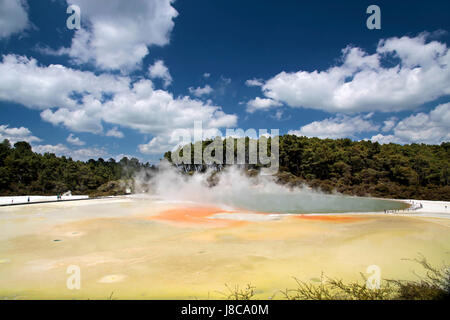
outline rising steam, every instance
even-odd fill
[[[219,172],[208,171],[204,173],[183,174],[167,162],[162,162],[157,173],[149,180],[143,178],[143,173],[135,178],[136,192],[143,191],[166,201],[183,201],[223,207],[225,209],[243,209],[261,212],[280,213],[326,213],[349,212],[367,212],[382,211],[386,209],[398,209],[403,208],[403,204],[398,202],[378,199],[346,196],[339,194],[325,194],[305,186],[294,188],[289,188],[283,185],[277,184],[272,176],[257,175],[253,177],[246,175],[244,170],[231,166]]]

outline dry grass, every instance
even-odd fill
[[[321,281],[320,285],[307,283],[296,278],[294,278],[297,284],[296,289],[287,289],[281,292],[284,298],[290,300],[384,300],[392,298],[394,294],[394,288],[388,283],[378,289],[371,289],[366,286],[366,279],[363,274],[364,283],[357,282],[345,283],[339,279],[325,279],[322,273]]]
[[[294,277],[296,284],[295,289],[287,289],[279,291],[284,299],[291,300],[441,300],[450,298],[450,269],[448,265],[444,265],[441,267],[436,267],[430,264],[422,254],[417,259],[404,259],[418,263],[426,272],[425,276],[420,276],[415,273],[419,279],[415,281],[407,280],[395,280],[387,279],[383,281],[378,289],[372,289],[366,286],[367,278],[362,274],[363,283],[357,282],[346,283],[340,279],[327,278],[322,274],[319,284],[302,281]],[[235,300],[249,300],[255,297],[255,287],[249,285],[241,290],[238,286],[231,287],[226,285],[228,293],[221,293],[226,299]]]
[[[255,288],[251,284],[247,284],[247,286],[241,289],[238,284],[237,286],[232,287],[227,284],[225,284],[226,289],[227,287],[227,292],[223,293],[224,292],[218,292],[222,295],[228,300],[250,300],[254,297],[255,293]]]
[[[408,300],[446,300],[450,298],[450,268],[447,264],[440,267],[436,267],[430,264],[423,255],[419,254],[419,257],[414,259],[404,259],[407,260],[412,261],[417,263],[424,268],[426,272],[425,276],[420,276],[413,272],[419,279],[415,281],[395,280],[387,280],[388,283],[394,284],[397,288],[397,299]]]

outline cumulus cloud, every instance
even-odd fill
[[[43,154],[48,153],[53,153],[58,156],[64,156],[73,158],[74,160],[78,160],[85,161],[91,159],[96,159],[102,157],[107,157],[108,153],[104,149],[100,148],[89,148],[71,149],[63,144],[51,145],[36,145],[32,146],[33,151],[37,153]]]
[[[151,139],[148,143],[138,145],[138,148],[141,153],[151,155],[161,154],[165,152],[169,151],[175,146],[179,144],[180,140],[175,138],[175,135],[169,133],[164,135],[160,135]]]
[[[102,118],[102,114],[101,113],[103,108],[101,102],[90,96],[83,97],[83,102],[77,109],[63,108],[58,108],[55,110],[47,109],[41,112],[41,118],[45,121],[52,123],[54,125],[62,125],[69,129],[79,132],[101,133],[104,130],[101,122]]]
[[[167,67],[165,65],[163,60],[156,60],[154,64],[149,66],[149,75],[151,79],[161,78],[163,81],[164,88],[167,88],[172,82],[172,78]]]
[[[204,95],[208,95],[212,93],[213,92],[213,88],[208,85],[203,86],[205,87],[198,87],[196,88],[190,87],[189,90],[190,93],[197,97],[200,97]]]
[[[109,130],[106,132],[106,136],[118,138],[123,138],[124,136],[124,135],[120,130],[119,132],[118,127],[113,127],[113,128]]]
[[[210,73],[207,73],[207,72],[203,74],[204,79],[205,78],[209,78],[210,77]]]
[[[163,46],[169,43],[171,32],[174,26],[174,18],[179,14],[172,6],[173,0],[158,0],[136,1],[108,0],[93,1],[89,0],[67,0],[67,4],[75,4],[81,8],[82,29],[76,30],[70,48],[61,48],[55,53],[69,55],[75,63],[94,63],[98,68],[106,70],[131,70],[139,67],[143,59],[149,52],[148,46]]]
[[[366,140],[371,140],[371,141],[380,143],[381,144],[395,143],[398,144],[404,144],[404,142],[399,138],[394,135],[388,135],[379,134],[372,136],[372,138]]]
[[[174,98],[172,94],[166,91],[160,90],[155,90],[150,80],[141,80],[135,83],[128,92],[119,93],[111,100],[105,103],[105,107],[102,115],[103,119],[107,122],[129,127],[138,131],[151,134],[164,132],[176,128],[181,128],[192,127],[194,121],[203,121],[206,126],[217,127],[225,127],[235,125],[237,118],[235,115],[225,114],[220,107],[212,105],[209,102],[205,103],[199,100],[194,100],[188,97],[180,97]]]
[[[269,98],[264,98],[256,97],[256,98],[247,102],[247,106],[246,111],[250,113],[252,113],[259,110],[267,110],[271,108],[280,106],[283,104],[279,102]]]
[[[33,151],[39,153],[43,154],[46,153],[53,153],[57,155],[64,155],[65,152],[68,152],[69,148],[66,146],[62,144],[58,144],[56,145],[37,145],[33,146]]]
[[[3,56],[0,65],[0,100],[12,101],[34,109],[45,109],[55,107],[63,107],[69,109],[77,108],[79,100],[76,95],[88,95],[98,100],[105,94],[128,90],[130,79],[127,77],[120,77],[107,74],[96,75],[92,72],[76,70],[59,65],[40,66],[36,60],[32,58],[10,54]]]
[[[264,95],[269,98],[283,102],[292,107],[300,107],[324,110],[330,112],[350,113],[375,111],[390,112],[404,110],[411,110],[425,103],[450,94],[450,53],[445,43],[434,41],[428,41],[428,34],[423,33],[415,37],[390,38],[379,42],[376,53],[369,54],[359,47],[348,47],[343,50],[340,64],[323,71],[316,71],[281,72],[274,77],[266,81],[262,88]],[[399,62],[391,67],[393,58]],[[391,65],[385,64],[386,59],[390,59]]]
[[[201,122],[202,132],[201,136],[197,136],[194,130],[193,126],[189,128],[181,128],[174,130],[165,132],[155,137],[145,144],[142,144],[138,146],[139,151],[144,154],[154,155],[159,154],[172,150],[189,142],[194,142],[207,139],[213,139],[218,136],[223,137],[222,131],[221,131],[216,127],[210,127],[207,123]]]
[[[393,134],[388,135],[378,134],[369,139],[381,143],[391,143],[389,142],[405,144],[414,143],[438,144],[445,142],[450,141],[450,103],[449,103],[439,105],[428,113],[420,113],[409,116],[397,123],[393,129]]]
[[[301,127],[299,130],[292,130],[287,133],[290,134],[301,136],[336,139],[339,138],[355,138],[357,134],[365,132],[377,131],[379,129],[379,125],[375,124],[366,116],[359,115],[351,117],[346,115],[339,115],[335,117],[313,122]]]
[[[166,151],[172,148],[167,147],[176,145],[177,141],[172,139],[175,129],[185,129],[192,128],[195,121],[202,121],[204,128],[221,128],[234,126],[237,122],[237,115],[229,114],[224,113],[220,107],[212,105],[209,101],[205,103],[199,100],[194,100],[188,97],[180,97],[175,99],[170,93],[162,90],[154,90],[150,81],[146,80],[142,80],[134,84],[132,90],[125,94],[119,94],[112,101],[108,102],[103,117],[107,122],[114,123],[129,127],[143,133],[149,133],[155,136],[148,144],[139,146],[140,151],[147,154],[158,153],[162,150]]]
[[[77,137],[76,138],[72,132],[67,138],[66,141],[70,143],[71,144],[79,146],[81,146],[85,145],[85,142],[81,140]]]
[[[39,66],[35,59],[29,59],[23,56],[5,55],[0,65],[0,100],[12,101],[30,108],[44,110],[40,113],[42,119],[56,125],[61,125],[75,132],[89,132],[97,134],[103,133],[103,123],[107,123],[137,130],[142,133],[149,134],[155,136],[164,135],[178,128],[192,127],[194,121],[202,121],[206,127],[225,127],[234,126],[237,121],[237,115],[224,113],[220,106],[213,105],[211,101],[204,102],[186,96],[174,97],[171,93],[164,90],[156,90],[151,80],[143,79],[133,82],[129,77],[117,76],[106,74],[96,75],[91,72],[74,70],[60,65]]]
[[[19,141],[25,141],[30,143],[34,142],[38,142],[42,140],[41,139],[37,137],[32,135],[32,133],[28,128],[22,127],[17,128],[15,127],[9,127],[9,125],[0,125],[0,142],[4,140],[4,139],[8,139],[9,140],[11,144],[13,144]]]
[[[260,86],[259,87],[264,85],[263,80],[261,79],[248,79],[250,80],[246,80],[245,84],[250,87],[256,86]]]
[[[383,132],[388,132],[392,130],[395,126],[396,124],[398,119],[395,117],[391,117],[383,122],[384,124],[384,125],[382,129]]]
[[[281,120],[283,115],[283,111],[281,110],[277,110],[277,111],[274,116],[275,119],[277,120]]]
[[[14,34],[16,34],[26,29],[29,24],[27,10],[26,2],[23,0],[0,0],[0,38],[6,38]]]

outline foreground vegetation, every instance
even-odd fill
[[[319,284],[308,283],[295,278],[297,286],[293,289],[285,289],[276,294],[271,298],[278,298],[290,300],[446,300],[450,299],[450,271],[449,266],[437,267],[432,266],[422,255],[418,258],[412,260],[423,267],[426,273],[425,276],[418,276],[418,280],[413,281],[391,280],[389,279],[382,281],[380,288],[376,289],[370,289],[366,284],[367,280],[362,273],[363,282],[354,282],[346,283],[338,279],[327,279],[322,275],[321,279],[318,279]],[[243,288],[237,286],[231,287],[226,285],[227,291],[221,294],[228,300],[249,300],[253,299],[256,293],[256,288],[250,285]]]
[[[279,138],[279,155],[280,169],[277,177],[279,182],[293,186],[305,184],[326,192],[331,192],[335,190],[341,193],[352,195],[407,199],[450,200],[450,141],[437,145],[413,144],[409,145],[387,144],[382,145],[368,141],[353,141],[349,139],[325,139],[301,137],[290,135],[284,135]],[[184,170],[189,173],[195,170],[204,171],[207,166],[184,165]],[[245,138],[246,159],[248,160],[249,139]],[[225,163],[226,147],[226,138],[223,142],[223,163]],[[212,140],[201,141],[203,150],[210,144]],[[247,165],[248,169],[260,169],[262,165]],[[172,158],[171,152],[167,152],[164,157],[171,162]],[[191,146],[192,160],[195,147]],[[236,142],[234,142],[234,153],[236,158]],[[269,147],[272,141],[269,137],[268,141]]]

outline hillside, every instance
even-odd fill
[[[0,195],[54,195],[71,190],[73,194],[104,195],[111,195],[124,194],[126,188],[132,183],[124,183],[123,179],[131,179],[135,173],[144,169],[151,170],[155,168],[148,163],[142,165],[137,158],[129,159],[125,157],[117,162],[113,159],[105,160],[101,158],[85,162],[63,157],[58,157],[54,154],[48,153],[43,155],[33,152],[31,146],[26,142],[16,142],[12,148],[8,140],[4,140],[0,145]]]
[[[285,135],[280,137],[279,143],[280,167],[277,178],[280,183],[295,185],[305,184],[328,192],[337,191],[345,194],[363,196],[371,196],[403,199],[407,198],[437,200],[450,200],[450,142],[437,145],[413,144],[409,145],[387,144],[382,145],[376,142],[366,141],[353,141],[349,139],[325,139],[301,137],[290,135]],[[261,165],[248,165],[247,169],[258,169]],[[245,138],[245,142],[247,159],[249,138]],[[202,143],[203,149],[212,142],[208,140]],[[167,152],[164,157],[171,161],[171,153]],[[192,171],[192,166],[186,165],[185,171]],[[225,151],[226,139],[223,143]],[[205,169],[204,165],[201,170]]]
[[[403,199],[407,198],[450,201],[450,142],[439,145],[414,144],[410,145],[386,144],[382,145],[368,141],[352,141],[348,139],[325,139],[301,137],[286,135],[280,137],[280,170],[276,176],[278,182],[293,186],[305,184],[326,192],[338,191],[345,194],[363,196],[371,196]],[[18,195],[29,194],[52,195],[70,190],[75,194],[106,195],[124,194],[126,186],[132,186],[131,180],[137,172],[145,171],[149,176],[156,168],[148,163],[142,165],[137,158],[123,158],[117,162],[113,159],[105,160],[101,158],[84,162],[47,153],[43,155],[33,152],[30,145],[25,142],[16,142],[13,147],[6,139],[0,145],[0,195]],[[247,165],[248,174],[254,174],[262,165]],[[185,164],[185,172],[192,173],[193,167]],[[202,141],[203,150],[212,141]],[[171,161],[171,152],[166,152],[165,158]],[[249,138],[245,138],[247,158]],[[202,171],[206,169],[205,165],[195,169]]]

